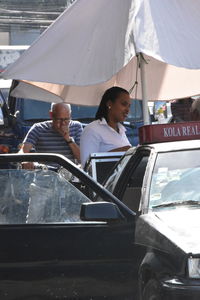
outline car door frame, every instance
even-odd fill
[[[56,162],[61,164],[83,181],[84,184],[89,184],[94,191],[99,193],[103,199],[116,204],[125,218],[118,221],[103,222],[99,221],[71,223],[67,224],[16,224],[0,225],[0,238],[2,242],[0,249],[0,271],[1,299],[5,299],[3,295],[9,295],[10,299],[15,299],[16,294],[25,298],[37,297],[37,299],[66,299],[66,296],[71,299],[90,299],[87,297],[109,297],[109,299],[121,299],[137,291],[137,280],[136,275],[138,270],[136,262],[134,238],[135,222],[135,214],[130,210],[120,201],[70,161],[61,155],[41,154],[32,153],[34,154],[12,154],[0,155],[0,163],[31,161],[43,161]]]
[[[139,164],[143,156],[150,156],[151,148],[149,147],[144,147],[136,149],[129,161],[122,171],[118,181],[113,190],[114,195],[120,199],[122,199],[122,197],[125,191],[127,184],[130,179],[130,178]],[[148,161],[146,166],[147,168],[148,163]]]

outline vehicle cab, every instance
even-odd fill
[[[200,174],[200,121],[184,123],[149,125],[140,128],[140,145],[127,151],[120,159],[104,184],[106,188],[137,214],[135,235],[136,243],[145,253],[139,264],[140,266],[138,272],[141,299],[199,299],[200,295],[200,245],[199,241],[200,219],[200,190],[199,186]]]
[[[62,155],[38,153],[14,154],[0,154],[0,170],[1,184],[0,203],[1,269],[0,288],[2,292],[1,299],[34,298],[36,294],[39,299],[99,299],[173,300],[200,300],[200,245],[199,241],[200,219],[199,201],[200,195],[199,183],[200,165],[200,157],[199,122],[187,124],[171,125],[167,124],[163,127],[146,127],[142,129],[147,137],[147,142],[129,150],[118,160],[103,187],[72,162]],[[170,134],[179,138],[182,135],[190,140],[160,142],[158,133],[151,132],[156,128],[168,139]],[[32,162],[36,166],[32,169],[23,169],[23,162]],[[77,186],[77,180],[82,184]],[[157,140],[152,140],[153,135]]]
[[[142,259],[138,257],[139,267],[138,271],[141,300],[154,299],[200,299],[200,245],[199,241],[200,219],[200,190],[199,186],[200,174],[200,122],[181,123],[152,125],[143,126],[139,129],[140,145],[130,149],[115,162],[112,168],[108,167],[104,173],[107,178],[103,181],[103,185],[124,204],[137,215],[136,221],[135,242],[144,254]],[[98,154],[93,154],[90,159],[93,164],[96,156],[96,170],[102,170]],[[102,159],[102,163],[109,162],[110,153]]]

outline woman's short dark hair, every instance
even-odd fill
[[[120,94],[123,93],[129,94],[130,93],[126,90],[120,87],[114,86],[116,87],[112,87],[106,90],[103,95],[97,111],[96,113],[95,120],[105,118],[107,122],[108,121],[107,117],[108,113],[108,108],[107,104],[109,100],[110,101],[114,103]]]

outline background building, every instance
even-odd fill
[[[55,20],[74,0],[0,0],[0,45],[29,45]]]

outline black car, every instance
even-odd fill
[[[139,146],[134,149],[130,149],[120,161],[106,185],[110,192],[99,184],[69,160],[60,155],[46,154],[0,154],[0,241],[0,299],[32,299],[36,300],[45,299],[93,300],[102,299],[132,300],[189,299],[196,300],[200,298],[200,271],[199,223],[198,176],[200,165],[200,141],[191,141]],[[24,169],[25,162],[34,162],[34,169]]]
[[[135,221],[135,213],[89,176],[77,166],[63,156],[52,154],[33,154],[0,154],[0,161],[0,259],[0,299],[18,300],[27,299],[36,300],[71,299],[134,299],[137,292],[137,279],[138,259],[141,255],[141,249],[134,243]],[[87,194],[88,187],[92,192],[92,198],[94,194],[99,197],[100,202],[92,202]],[[34,169],[25,169],[27,162],[34,162]]]
[[[158,125],[159,130],[158,135],[151,132],[144,132],[147,138],[152,137],[159,140],[159,135],[163,132],[165,136],[165,140],[187,138],[191,139],[189,140],[149,144],[144,144],[129,150],[118,162],[108,179],[103,185],[133,211],[136,213],[136,226],[134,234],[134,242],[141,251],[136,260],[139,265],[138,272],[138,280],[140,295],[140,299],[144,300],[173,299],[200,299],[200,140],[190,140],[193,138],[200,139],[200,123],[185,124],[168,124],[162,125]],[[155,125],[149,127],[156,128]]]

